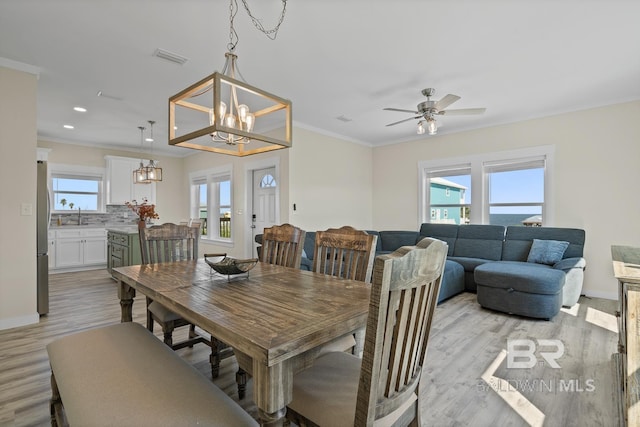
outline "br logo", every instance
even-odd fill
[[[539,362],[535,354],[537,347],[544,347],[545,349],[553,349],[553,351],[537,351],[543,360],[552,368],[559,369],[560,365],[555,361],[563,356],[565,347],[562,341],[553,339],[539,339],[535,341],[528,339],[507,340],[507,368],[522,369],[526,369],[534,367]]]

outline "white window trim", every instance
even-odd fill
[[[545,145],[521,149],[486,153],[462,157],[437,159],[418,162],[418,227],[425,222],[430,222],[429,202],[430,198],[428,181],[430,173],[445,170],[471,168],[471,199],[477,207],[478,199],[482,201],[480,205],[483,209],[471,209],[471,215],[470,220],[472,224],[489,224],[488,181],[485,167],[497,162],[512,161],[522,161],[544,157],[546,165],[544,172],[544,203],[542,211],[543,225],[548,226],[555,224],[554,205],[555,198],[553,181],[555,145]]]
[[[80,165],[66,164],[48,163],[47,181],[51,200],[54,200],[54,195],[52,183],[52,175],[61,174],[73,176],[77,176],[78,178],[89,177],[98,178],[100,181],[97,211],[91,211],[89,212],[105,213],[106,199],[106,187],[105,183],[106,177],[106,172],[105,168]],[[71,213],[68,210],[52,210],[52,214],[56,214]]]
[[[230,239],[215,237],[209,235],[205,236],[201,236],[201,240],[232,248],[235,234],[233,229],[235,224],[233,188],[234,188],[233,179],[233,169],[232,165],[225,165],[205,170],[196,171],[189,173],[190,202],[190,207],[191,217],[195,218],[199,218],[199,207],[196,202],[199,198],[194,189],[194,181],[205,181],[207,185],[207,201],[208,205],[207,207],[209,214],[213,213],[210,203],[212,196],[217,196],[216,194],[212,194],[212,187],[209,185],[218,180],[217,178],[228,176],[231,184],[230,198],[231,210],[230,208],[231,218],[231,224],[232,230]],[[212,223],[209,220],[208,229],[211,230]],[[219,208],[219,198],[218,196],[216,203]]]

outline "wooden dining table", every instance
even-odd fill
[[[237,353],[250,358],[254,383],[253,396],[262,425],[282,425],[287,405],[292,400],[292,380],[294,371],[308,363],[320,346],[365,326],[369,307],[370,285],[357,281],[339,279],[331,276],[258,262],[248,275],[226,277],[214,272],[204,260],[121,267],[113,269],[113,276],[118,282],[118,291],[122,312],[121,322],[132,322],[132,304],[137,292],[157,301],[234,349]]]

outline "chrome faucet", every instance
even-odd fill
[[[81,208],[78,208],[78,225],[82,225],[81,222]]]

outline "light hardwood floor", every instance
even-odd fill
[[[464,293],[438,306],[431,334],[421,393],[421,410],[423,425],[444,426],[615,426],[619,423],[611,355],[616,351],[617,335],[613,314],[616,308],[616,301],[582,298],[572,312],[564,311],[550,321],[531,320],[481,309],[475,300],[475,294]],[[120,322],[120,312],[115,283],[104,270],[50,275],[50,315],[41,318],[40,324],[0,331],[0,426],[49,426],[50,371],[45,345],[56,338],[86,329]],[[531,360],[525,352],[521,358],[500,360],[501,351],[518,338],[536,346],[535,365],[530,368],[519,368],[510,363]],[[237,401],[235,374],[237,368],[235,357],[222,360],[220,377],[213,381]],[[205,375],[210,375],[207,346],[198,345],[192,349],[183,349],[178,352]],[[248,382],[247,398],[239,402],[253,417],[258,415],[252,400],[252,381]],[[137,297],[134,304],[134,321],[145,323],[144,297]],[[555,361],[559,367],[555,368],[543,359],[554,352],[560,354]],[[558,340],[543,345],[537,340]],[[558,341],[565,347],[561,353],[557,347]]]

